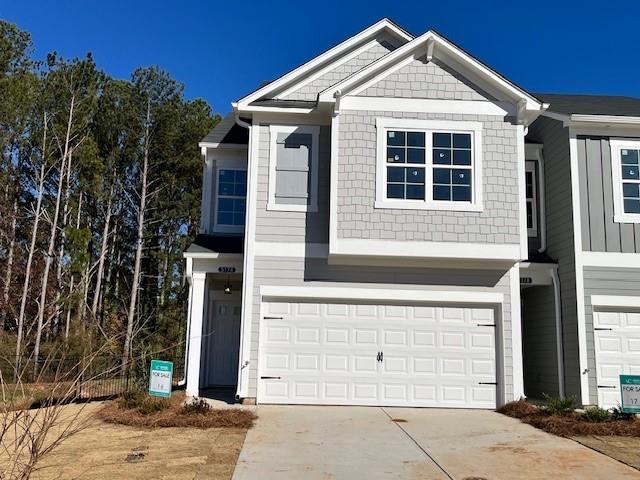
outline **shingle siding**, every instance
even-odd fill
[[[370,97],[415,98],[451,100],[470,100],[483,101],[491,97],[467,80],[436,60],[428,62],[424,58],[415,60],[366,89],[358,95]]]
[[[333,69],[327,72],[300,88],[285,96],[277,96],[277,98],[281,98],[289,100],[316,100],[318,93],[339,82],[357,71],[362,69],[388,53],[392,50],[391,45],[383,40],[379,40],[372,47]]]
[[[516,156],[517,131],[515,126],[496,116],[459,114],[441,114],[358,111],[343,111],[340,116],[338,179],[338,200],[337,217],[339,238],[362,239],[376,239],[508,244],[519,244],[519,215],[517,154]],[[483,212],[451,212],[443,211],[374,209],[376,172],[376,117],[431,120],[477,121],[483,124],[482,138],[483,150]]]
[[[561,287],[561,309],[563,332],[565,390],[568,395],[574,395],[580,400],[580,373],[577,325],[576,284],[575,271],[575,254],[573,230],[573,221],[569,140],[568,129],[563,127],[561,122],[540,116],[529,128],[527,140],[544,144],[543,153],[545,161],[545,189],[547,245],[547,254],[558,262],[558,271]]]

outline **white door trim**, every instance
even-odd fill
[[[637,308],[640,308],[640,296],[629,296],[607,295],[591,295],[591,303],[594,308],[603,307]]]

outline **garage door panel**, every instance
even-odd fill
[[[313,404],[466,407],[495,408],[495,385],[480,385],[480,382],[495,382],[495,329],[477,323],[493,324],[493,311],[488,309],[402,305],[294,303],[285,304],[265,303],[261,326],[258,401],[264,403],[309,403]],[[378,361],[378,352],[383,352],[382,360]]]
[[[596,361],[596,371],[599,405],[605,408],[610,408],[620,404],[619,375],[640,375],[640,314],[636,312],[610,311],[595,311],[594,316],[594,341]]]

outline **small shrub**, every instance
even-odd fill
[[[610,419],[610,415],[609,411],[604,409],[596,406],[586,408],[583,414],[584,419],[590,422],[602,422],[606,421]]]
[[[144,392],[137,390],[127,392],[121,397],[120,404],[121,408],[128,410],[135,410],[144,415],[151,415],[165,410],[169,408],[170,402],[166,399],[162,398],[150,397]]]
[[[635,419],[635,414],[624,412],[621,405],[619,403],[617,406],[612,408],[611,411],[611,417],[615,420],[619,420],[630,421]]]
[[[567,415],[573,412],[575,406],[576,400],[575,396],[559,397],[550,396],[546,394],[543,394],[544,402],[544,407],[547,412],[551,414],[563,415]]]
[[[204,415],[208,414],[211,410],[211,406],[206,400],[202,399],[197,399],[192,401],[187,402],[182,408],[182,413],[189,415]]]

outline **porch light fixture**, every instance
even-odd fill
[[[228,276],[223,290],[224,294],[230,295],[231,293],[232,295],[232,287]]]

